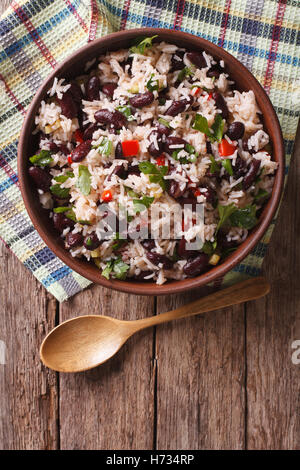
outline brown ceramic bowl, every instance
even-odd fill
[[[27,113],[21,132],[18,149],[18,171],[22,194],[26,208],[35,227],[49,248],[64,262],[72,269],[94,282],[113,289],[134,294],[142,294],[155,295],[177,293],[205,285],[223,276],[236,265],[244,259],[258,242],[266,231],[273,217],[278,206],[283,185],[284,165],[284,150],[282,134],[276,114],[270,100],[261,86],[251,73],[236,59],[221,48],[201,38],[186,33],[164,29],[145,28],[130,30],[114,33],[94,41],[81,48],[58,66],[44,82],[36,94]],[[203,49],[219,60],[223,59],[229,73],[235,81],[237,88],[241,91],[253,90],[258,104],[263,114],[264,125],[270,137],[273,149],[273,157],[279,164],[275,179],[272,195],[265,207],[259,220],[259,224],[252,230],[245,242],[240,245],[238,249],[221,264],[200,276],[179,281],[169,281],[161,287],[155,284],[130,281],[106,280],[95,265],[79,258],[73,258],[64,247],[62,240],[49,221],[48,215],[42,211],[36,191],[31,182],[28,174],[29,158],[38,147],[32,135],[34,127],[34,118],[38,110],[40,103],[53,81],[54,77],[73,78],[81,74],[83,65],[89,60],[109,50],[116,50],[131,46],[134,39],[140,36],[152,36],[158,34],[158,40],[163,40],[191,50]]]

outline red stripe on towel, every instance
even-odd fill
[[[57,63],[55,59],[44,42],[39,35],[37,31],[28,17],[24,10],[19,5],[16,1],[13,1],[11,5],[13,9],[24,25],[35,43],[40,50],[42,54],[53,69],[56,67]]]
[[[88,42],[90,42],[94,40],[96,36],[97,27],[98,21],[98,11],[97,4],[95,0],[91,0],[91,19],[89,31]]]
[[[220,34],[218,42],[218,46],[223,47],[227,28],[229,13],[231,5],[231,0],[226,0],[226,2],[222,20]]]
[[[1,73],[0,76],[0,82],[1,80],[4,84],[7,95],[8,95],[13,103],[14,103],[18,110],[19,111],[24,115],[26,114],[26,113],[25,109],[21,103],[17,98],[10,88]]]
[[[280,0],[278,4],[275,21],[269,53],[268,62],[263,85],[266,92],[269,93],[271,87],[274,70],[276,57],[278,48],[278,45],[280,37],[280,33],[285,12],[286,6],[286,0]]]

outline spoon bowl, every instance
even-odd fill
[[[52,330],[42,343],[40,354],[45,365],[55,370],[63,372],[74,371],[78,372],[90,369],[104,362],[117,353],[124,343],[128,338],[126,331],[126,322],[119,321],[107,316],[88,315],[78,317],[68,320]]]
[[[80,372],[98,366],[116,354],[129,337],[139,330],[174,320],[188,317],[233,305],[261,297],[269,292],[270,286],[266,279],[259,277],[244,281],[199,299],[175,310],[158,315],[134,321],[124,321],[105,316],[90,315],[77,317],[63,323],[52,330],[46,337],[41,346],[40,353],[43,363],[51,369],[61,372]]]

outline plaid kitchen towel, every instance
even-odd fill
[[[86,287],[90,282],[68,268],[47,248],[33,227],[24,207],[19,188],[17,172],[17,146],[20,129],[27,108],[39,86],[56,65],[72,52],[95,38],[122,29],[141,27],[159,27],[185,31],[203,37],[224,48],[239,59],[256,76],[271,98],[282,126],[287,157],[287,172],[299,115],[300,103],[299,69],[300,65],[300,38],[299,27],[300,7],[299,0],[108,0],[14,0],[2,17],[0,24],[1,45],[0,54],[0,235],[4,242],[47,289],[61,302]],[[265,236],[247,258],[223,279],[223,285],[237,281],[244,277],[258,274],[274,224],[274,221]]]

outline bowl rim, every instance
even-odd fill
[[[274,215],[279,204],[283,187],[285,164],[285,157],[283,137],[278,118],[271,102],[265,91],[258,81],[246,67],[228,52],[211,42],[189,33],[161,28],[137,28],[109,34],[97,39],[76,50],[59,64],[43,81],[36,93],[28,109],[22,125],[18,146],[18,171],[21,194],[27,211],[34,226],[45,243],[67,266],[89,280],[104,287],[132,294],[147,295],[161,295],[181,292],[203,286],[218,280],[243,260],[260,240],[265,233],[272,221]],[[151,283],[131,281],[108,280],[102,276],[99,270],[89,262],[71,256],[66,249],[57,244],[53,238],[40,224],[39,216],[31,206],[29,198],[32,188],[26,182],[24,176],[27,172],[28,162],[23,155],[23,149],[32,129],[33,112],[45,96],[52,80],[61,73],[64,68],[71,62],[76,62],[77,57],[83,55],[91,49],[103,48],[107,45],[108,52],[115,39],[123,39],[128,42],[129,40],[139,36],[153,36],[157,34],[159,39],[178,44],[182,42],[191,42],[191,49],[198,47],[207,51],[215,57],[240,69],[247,77],[249,88],[253,90],[256,98],[260,94],[275,129],[274,134],[277,141],[272,143],[275,148],[279,165],[275,176],[272,194],[264,209],[258,225],[254,228],[243,243],[221,264],[196,277],[182,280],[170,280],[162,285]],[[166,34],[174,38],[165,38]]]

